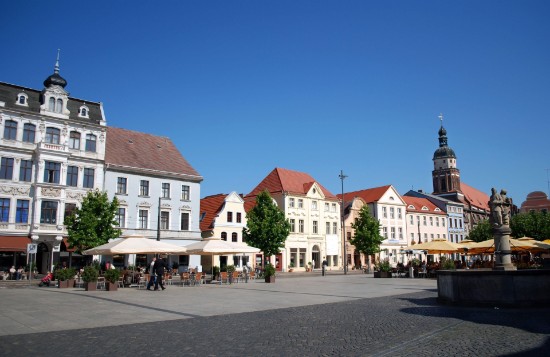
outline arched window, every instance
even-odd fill
[[[60,129],[49,127],[47,128],[46,129],[46,133],[45,142],[48,143],[55,144],[59,144],[60,142]]]
[[[28,106],[28,97],[26,93],[19,93],[17,97],[17,102],[15,102],[19,105],[26,106]]]
[[[23,138],[23,142],[35,143],[35,135],[36,127],[34,124],[26,123],[25,125],[24,123]]]
[[[87,112],[86,108],[82,108],[81,113],[82,116],[87,116]]]
[[[63,105],[63,100],[61,99],[57,99],[57,103],[55,112],[56,111],[58,113],[62,113]]]
[[[84,105],[80,107],[79,112],[79,116],[82,117],[88,117],[89,113],[89,110],[87,106]]]
[[[4,139],[10,140],[14,140],[16,139],[17,129],[17,122],[10,120],[6,120],[5,124],[4,133]]]
[[[80,142],[81,134],[75,131],[71,131],[70,133],[69,142],[69,148],[71,149],[75,149],[79,150],[80,148]]]
[[[221,238],[223,241],[227,241],[227,234],[226,232],[222,232],[221,234]]]
[[[96,136],[92,134],[87,134],[86,137],[86,143],[85,150],[91,152],[96,152]]]
[[[232,242],[237,242],[238,240],[238,236],[236,232],[233,232],[232,235]]]
[[[55,110],[55,98],[51,97],[49,99],[49,111],[54,112]]]

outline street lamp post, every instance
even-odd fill
[[[341,210],[341,214],[343,241],[343,256],[344,274],[347,274],[347,256],[346,239],[346,235],[344,219],[344,201],[345,203],[344,196],[344,179],[348,177],[349,176],[344,175],[343,170],[341,170],[339,177],[341,180],[342,197]]]

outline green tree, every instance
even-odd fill
[[[106,192],[102,192],[98,190],[94,190],[87,193],[83,200],[81,208],[77,208],[72,215],[65,219],[65,224],[68,230],[68,243],[80,253],[85,250],[107,243],[109,239],[119,237],[122,231],[117,228],[118,224],[115,217],[119,205],[116,197],[110,202]]]
[[[267,191],[262,191],[256,198],[256,204],[247,214],[247,227],[243,228],[243,239],[250,245],[259,249],[268,257],[277,254],[284,244],[290,232],[290,224],[285,218],[284,212],[279,209],[272,199],[270,195]]]
[[[478,223],[470,232],[468,238],[473,241],[478,242],[487,241],[485,240],[494,239],[493,235],[489,220],[483,220]]]
[[[351,225],[355,232],[350,241],[358,251],[362,253],[367,257],[368,263],[368,272],[372,271],[370,256],[380,252],[380,246],[384,238],[380,234],[380,229],[378,220],[371,216],[367,205],[363,205],[359,213],[359,215]]]
[[[530,212],[528,213],[522,213],[515,215],[511,218],[510,227],[512,231],[512,236],[519,238],[526,236],[541,241],[550,238],[550,214],[543,212]]]

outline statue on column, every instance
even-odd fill
[[[501,227],[503,224],[503,201],[502,197],[495,188],[491,188],[492,193],[490,197],[489,205],[491,212],[490,220],[491,226],[496,227]]]

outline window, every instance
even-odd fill
[[[312,222],[313,224],[313,234],[317,234],[318,232],[318,221],[314,221]]]
[[[298,199],[298,208],[303,208],[303,199]]]
[[[434,238],[434,234],[432,234],[434,233],[430,234],[430,237],[433,242]]]
[[[304,233],[304,220],[299,220],[299,233]]]
[[[180,225],[181,230],[188,231],[189,229],[189,222],[190,214],[187,212],[182,212],[181,215],[181,227]]]
[[[334,202],[331,207],[331,211],[334,212],[336,212],[336,205]]]
[[[28,98],[26,94],[25,93],[21,93],[19,94],[18,95],[18,99],[16,103],[19,105],[28,106]]]
[[[222,232],[221,234],[221,238],[223,241],[227,241],[227,234],[226,232]]]
[[[402,227],[399,227],[398,229],[399,235],[399,239],[402,240],[403,238],[403,231]]]
[[[60,170],[61,164],[59,163],[47,161],[45,163],[44,178],[44,182],[49,183],[54,183],[59,184],[60,176]]]
[[[333,225],[333,234],[337,234],[337,222],[333,222],[332,227]]]
[[[391,227],[391,239],[395,239],[395,227]]]
[[[148,227],[148,211],[146,210],[139,210],[139,229],[147,229]]]
[[[295,204],[295,199],[293,198],[289,198],[289,208],[294,208]]]
[[[411,238],[411,242],[414,241],[414,233],[410,233]]]
[[[182,194],[181,199],[184,200],[190,200],[190,187],[186,185],[182,185]]]
[[[139,195],[142,196],[149,196],[149,181],[145,180],[140,180],[140,191]]]
[[[56,128],[48,127],[46,130],[45,142],[47,143],[54,144],[59,144],[60,140],[60,130]]]
[[[19,177],[19,181],[28,182],[32,181],[32,161],[30,160],[21,160],[20,166]]]
[[[330,222],[326,222],[326,234],[330,234],[331,229],[330,228]]]
[[[462,219],[459,219],[459,227],[462,228],[463,228],[462,221]]]
[[[54,112],[55,110],[55,98],[51,97],[50,96],[48,103],[48,110]]]
[[[232,242],[237,242],[238,240],[238,236],[236,232],[233,232],[232,235]]]
[[[17,200],[16,219],[15,223],[28,223],[29,205],[29,200]]]
[[[126,210],[125,208],[121,208],[119,207],[115,215],[115,220],[117,221],[118,225],[120,228],[124,228],[125,226],[126,214]]]
[[[290,232],[294,233],[295,231],[295,219],[291,219],[289,220],[290,224]]]
[[[435,218],[436,226],[437,227],[439,227],[440,223],[439,225],[439,217],[437,217]]]
[[[126,194],[127,192],[127,178],[123,177],[118,177],[117,180],[117,194]]]
[[[92,134],[87,134],[86,136],[86,140],[85,151],[92,152],[96,152],[96,136]]]
[[[9,198],[0,198],[0,222],[9,222],[10,200]]]
[[[423,216],[423,225],[426,226],[427,226],[427,217],[425,216]]]
[[[317,210],[317,201],[312,201],[311,209],[313,210]]]
[[[233,220],[233,216],[232,212],[227,212],[227,222],[232,222]]]
[[[383,234],[384,238],[388,238],[387,227],[383,227],[382,230],[383,230]]]
[[[170,212],[164,211],[162,211],[161,214],[161,229],[166,230],[170,229],[169,228],[169,218]]]
[[[399,219],[401,219],[402,218],[401,209],[402,208],[397,208],[398,218]]]
[[[386,207],[382,207],[383,217],[383,218],[387,218],[387,209]]]
[[[162,183],[162,198],[170,198],[170,183]]]
[[[329,203],[325,203],[324,206],[324,211],[327,212],[329,211],[330,207]]]
[[[17,128],[17,122],[10,120],[6,120],[5,124],[4,133],[4,139],[9,140],[16,140]]]
[[[67,176],[66,185],[69,186],[76,187],[78,184],[78,167],[74,166],[68,166],[67,172]]]
[[[351,232],[346,232],[347,240],[351,240],[352,236]]]
[[[65,207],[64,218],[65,219],[73,214],[73,213],[76,209],[76,204],[74,203],[65,203]]]
[[[13,169],[14,159],[12,158],[7,158],[3,157],[0,162],[0,179],[4,179],[11,180],[13,176]]]
[[[241,217],[241,215],[242,217],[241,212],[237,212],[236,215],[236,221],[237,223],[241,223],[242,219]]]
[[[25,125],[24,123],[23,138],[23,142],[35,143],[35,135],[36,129],[35,125],[27,123]]]
[[[89,113],[89,111],[88,107],[84,106],[81,106],[79,112],[79,116],[84,117],[88,117]]]
[[[94,186],[94,178],[95,170],[91,168],[85,168],[84,171],[83,183],[83,187],[88,188],[93,188]]]
[[[414,225],[414,216],[410,215],[410,225]]]
[[[442,227],[445,227],[445,220],[443,217],[441,221]]]
[[[393,219],[395,218],[394,211],[394,207],[390,207],[390,218]]]
[[[430,226],[433,226],[433,217],[429,217],[430,219],[429,220],[430,222]]]
[[[71,149],[75,149],[79,150],[80,148],[80,142],[81,134],[77,132],[73,131],[71,131],[69,137],[69,148]]]
[[[41,216],[40,223],[47,224],[56,224],[57,220],[56,218],[57,214],[57,207],[58,203],[54,201],[42,201],[41,206]]]
[[[427,242],[428,241],[427,237],[428,239],[427,234],[428,233],[424,233],[424,242]]]
[[[55,112],[60,113],[62,112],[63,104],[63,100],[59,98],[58,97],[56,105]]]

